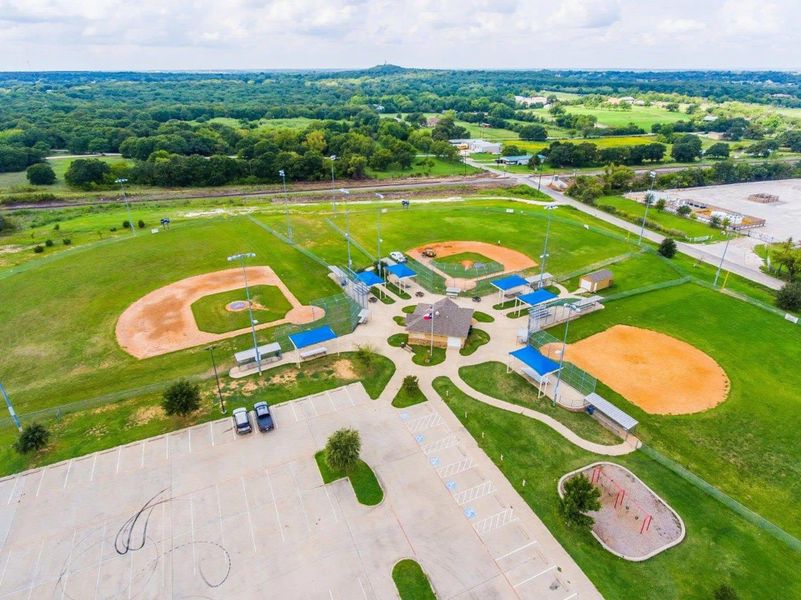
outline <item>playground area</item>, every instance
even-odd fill
[[[729,393],[730,383],[725,371],[707,354],[687,343],[662,333],[626,325],[614,325],[613,327],[567,346],[564,358],[602,381],[624,397],[650,414],[674,415],[695,413],[710,409],[725,401]],[[540,349],[544,355],[557,360],[562,349],[561,344],[547,344]]]
[[[627,560],[636,561],[646,560],[681,542],[686,534],[684,523],[677,513],[635,475],[624,467],[612,463],[605,462],[592,464],[563,476],[559,482],[559,492],[562,496],[564,482],[580,474],[584,474],[601,493],[600,499],[601,509],[588,513],[595,520],[592,530],[594,537],[609,551]]]
[[[241,329],[216,334],[200,330],[192,308],[194,303],[205,297],[241,289],[244,281],[242,270],[235,268],[186,278],[151,292],[129,306],[121,315],[116,326],[116,337],[121,347],[136,358],[148,358],[236,336],[250,331],[246,323]],[[286,324],[306,324],[323,318],[326,312],[320,307],[303,305],[269,266],[247,267],[247,279],[250,286],[273,286],[279,290],[290,307],[283,317],[255,326],[260,329]],[[221,299],[221,308],[230,310],[230,303]],[[245,303],[240,309],[248,308]]]

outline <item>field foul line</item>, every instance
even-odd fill
[[[553,565],[540,572],[535,575],[531,576],[516,584],[512,587],[518,587],[527,583],[535,579],[540,576],[549,572],[557,568],[557,565]]]
[[[265,473],[268,479],[268,484],[270,491],[275,511],[280,533],[281,533],[282,542],[285,542],[285,537],[280,517],[280,513],[278,509],[276,499],[275,497],[271,480],[269,473],[269,469],[265,469]]]

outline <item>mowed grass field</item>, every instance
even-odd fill
[[[44,193],[51,192],[62,192],[72,190],[66,184],[64,180],[64,176],[70,165],[76,158],[68,158],[52,157],[46,160],[53,169],[56,175],[56,181],[53,185],[43,186],[31,186],[28,181],[26,175],[26,171],[6,173],[0,173],[0,193],[8,192],[13,190],[13,188],[25,188],[31,191]],[[92,158],[100,160],[111,165],[121,163],[128,163],[126,159],[120,156],[87,156],[84,158]],[[115,192],[109,192],[109,196],[115,195]]]
[[[656,106],[632,106],[630,110],[622,110],[610,107],[609,108],[601,106],[592,108],[578,105],[569,105],[564,107],[569,114],[597,116],[597,124],[609,127],[621,127],[633,123],[649,133],[653,124],[658,123],[666,124],[689,119],[687,114],[680,112],[671,112]]]
[[[199,330],[214,333],[223,333],[240,329],[250,326],[250,314],[247,309],[234,311],[228,310],[227,306],[233,302],[244,302],[247,306],[246,289],[224,292],[203,297],[192,304],[191,308]],[[287,312],[291,309],[291,305],[278,287],[269,285],[258,285],[249,289],[250,294],[253,318],[259,323],[268,323],[284,318]]]

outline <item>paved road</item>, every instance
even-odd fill
[[[585,213],[637,235],[640,235],[640,227],[587,204],[582,203],[548,187],[547,184],[551,182],[551,178],[543,177],[541,191],[560,203],[572,206]],[[731,260],[725,260],[722,265],[724,269],[757,283],[775,290],[781,288],[784,282],[751,267]],[[722,252],[722,244],[718,244],[706,246],[677,242],[677,246],[679,251],[691,257],[716,267],[721,264]],[[533,188],[537,188],[537,180],[529,175],[505,174],[501,171],[473,161],[466,161],[471,165],[481,168],[498,175],[506,175],[506,179],[511,179]],[[646,229],[643,233],[643,237],[658,244],[666,237]],[[715,248],[719,253],[715,254]]]

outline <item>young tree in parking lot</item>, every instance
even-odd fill
[[[361,442],[359,432],[352,429],[344,428],[334,432],[328,439],[325,450],[325,458],[328,465],[332,470],[345,473],[349,472],[355,465],[358,461],[361,448]]]
[[[183,379],[172,384],[164,391],[162,403],[162,407],[167,415],[178,415],[183,416],[191,413],[198,409],[200,405],[200,397],[199,386]]]
[[[564,485],[564,493],[559,502],[559,512],[568,526],[574,526],[584,529],[590,529],[594,523],[594,519],[585,513],[598,510],[602,507],[599,499],[601,494],[599,489],[594,486],[583,473],[567,480]]]
[[[37,423],[32,423],[24,427],[18,438],[14,443],[14,447],[16,451],[22,454],[38,451],[46,446],[51,435],[44,425]]]

